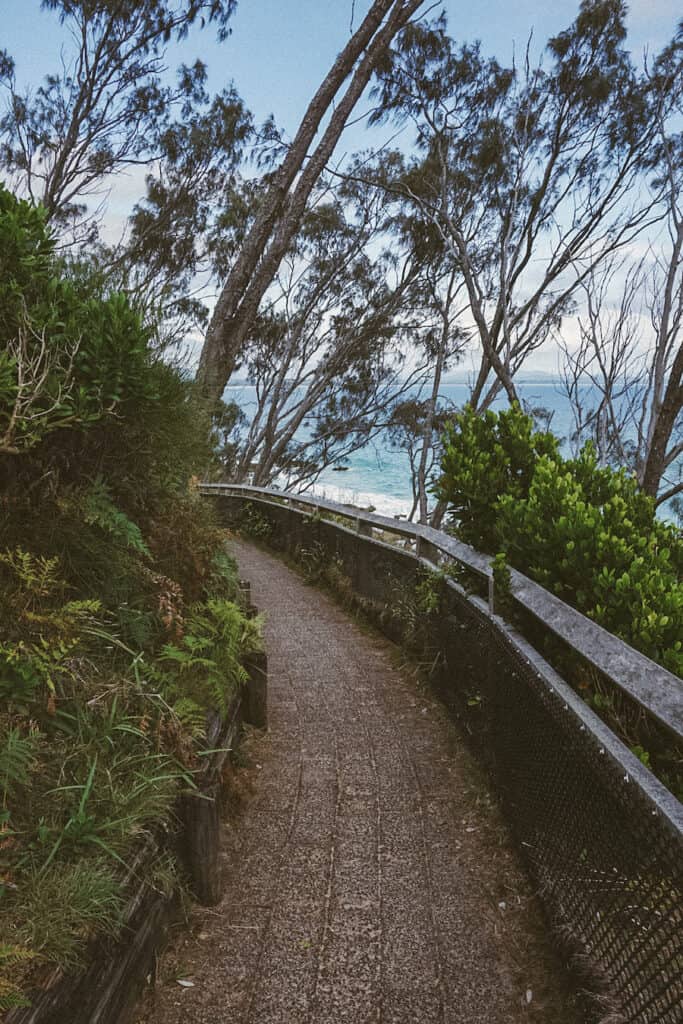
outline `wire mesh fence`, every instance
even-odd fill
[[[487,606],[477,588],[439,575],[439,604],[411,602],[410,595],[424,593],[425,569],[439,569],[433,543],[416,544],[406,529],[398,528],[390,544],[391,523],[378,525],[377,517],[352,517],[347,508],[334,518],[298,504],[278,501],[247,488],[206,489],[226,518],[234,522],[244,517],[246,507],[257,509],[267,544],[296,558],[316,558],[334,566],[339,579],[391,638],[411,639],[426,658],[442,698],[461,721],[491,773],[510,826],[556,930],[583,966],[600,998],[605,1020],[642,1024],[683,1024],[683,807],[529,643]],[[681,711],[668,695],[668,707]],[[426,550],[435,562],[420,557]]]

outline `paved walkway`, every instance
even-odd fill
[[[192,934],[178,941],[161,965],[155,1007],[139,1019],[159,1024],[492,1024],[523,1021],[577,1024],[560,972],[544,941],[542,924],[484,783],[443,711],[397,664],[395,648],[356,625],[333,601],[269,555],[243,542],[234,544],[241,575],[251,581],[253,600],[266,616],[265,636],[269,660],[269,734],[255,744],[259,770],[256,792],[230,835],[226,891],[219,908],[198,911]]]

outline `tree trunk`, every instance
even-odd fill
[[[206,335],[196,379],[208,400],[213,403],[218,401],[233,370],[241,348],[262,298],[274,277],[281,260],[299,227],[310,193],[331,155],[353,108],[362,94],[382,53],[424,0],[376,0],[361,26],[338,57],[310,104],[288,154],[278,171],[220,295]],[[291,196],[289,190],[304,164],[309,146],[341,85],[351,73],[357,60],[365,50],[365,55],[359,64],[349,87],[334,112],[319,144],[305,167]],[[390,16],[382,28],[382,23],[388,11]]]
[[[667,463],[667,449],[678,417],[683,407],[683,346],[681,346],[673,363],[660,411],[655,424],[644,469],[642,486],[646,493],[656,498]]]
[[[682,284],[679,278],[676,285],[683,250],[683,221],[672,204],[671,215],[676,228],[663,291],[663,300],[658,334],[654,375],[651,419],[648,429],[648,439],[645,462],[642,473],[642,486],[646,493],[656,498],[667,463],[667,451],[677,419],[683,405],[683,343],[677,350],[665,389],[663,385],[668,351],[681,327]]]
[[[419,523],[424,524],[429,523],[427,488],[427,466],[429,454],[433,444],[434,421],[436,414],[441,381],[446,355],[450,330],[449,314],[450,306],[450,293],[452,286],[453,278],[449,290],[449,296],[441,311],[442,319],[442,327],[431,393],[427,405],[427,413],[425,420],[417,478],[419,505]]]

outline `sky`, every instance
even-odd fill
[[[170,51],[170,64],[193,60],[199,55],[209,66],[210,85],[217,90],[232,80],[259,121],[271,114],[290,134],[294,132],[307,103],[349,35],[351,24],[357,26],[369,7],[369,0],[239,0],[230,38],[218,45],[211,30],[193,33],[183,45]],[[447,12],[450,33],[460,41],[481,39],[484,50],[504,60],[522,51],[531,31],[538,45],[571,23],[579,4],[569,0],[447,0],[442,6]],[[35,83],[50,67],[54,67],[59,57],[60,29],[54,13],[41,10],[40,0],[0,0],[0,48],[6,48],[15,58],[20,81]],[[681,9],[679,0],[633,0],[629,5],[629,45],[638,58],[646,48],[654,53],[672,37]],[[368,134],[360,128],[347,130],[351,148],[369,144]]]
[[[306,105],[349,35],[352,26],[357,26],[369,7],[371,0],[239,0],[237,12],[232,21],[232,35],[220,45],[211,29],[192,33],[185,43],[169,48],[170,67],[200,58],[208,65],[210,88],[219,90],[232,81],[259,123],[272,113],[277,123],[290,137],[295,132]],[[435,13],[443,6],[447,14],[450,34],[460,41],[481,40],[484,51],[505,61],[523,52],[531,32],[537,57],[545,41],[571,23],[578,8],[578,0],[448,0],[434,6]],[[35,85],[47,71],[57,66],[63,33],[54,14],[41,9],[40,0],[0,0],[0,49],[7,49],[15,60],[19,85]],[[680,0],[632,0],[628,8],[629,46],[638,61],[647,52],[654,54],[672,38],[681,11]],[[377,145],[394,135],[395,129],[389,126],[368,132],[361,117],[370,108],[367,100],[359,105],[355,117],[361,120],[345,130],[337,155]],[[115,235],[118,224],[142,191],[140,176],[119,177],[110,199],[110,231]],[[553,371],[551,366],[543,353],[535,362],[535,369]],[[410,128],[406,127],[405,146],[410,145]]]

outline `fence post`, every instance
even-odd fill
[[[368,537],[372,537],[373,533],[373,529],[372,524],[366,522],[357,517],[355,521],[356,531],[359,535]]]

